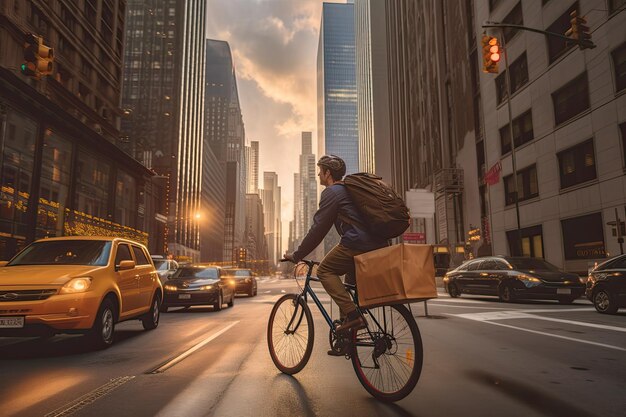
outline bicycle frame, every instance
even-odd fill
[[[310,285],[311,281],[316,282],[320,282],[320,280],[311,276],[312,270],[316,262],[303,260],[304,263],[308,265],[308,269],[303,291],[297,296],[295,309],[292,317],[286,329],[290,329],[296,317],[298,316],[299,300],[304,298],[305,305],[307,302],[307,296],[310,296],[316,305],[329,327],[331,332],[336,336],[336,331],[332,319]],[[347,290],[350,294],[354,302],[359,313],[363,314],[368,309],[361,309],[358,304],[358,294],[354,285],[349,284],[345,284]],[[375,318],[376,317],[370,316],[377,328],[386,333],[386,328],[383,329]],[[296,331],[301,323],[302,319],[302,313],[299,316],[298,322],[292,331],[287,330],[287,332],[291,333]],[[373,337],[368,325],[367,331],[371,338]],[[356,345],[360,345],[357,341]],[[385,318],[385,312],[383,311],[384,316]]]

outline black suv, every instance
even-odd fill
[[[586,295],[589,300],[592,301],[597,311],[601,313],[611,314],[615,314],[619,308],[626,308],[626,255],[620,255],[602,263],[592,270],[589,274],[586,286]]]

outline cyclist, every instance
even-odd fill
[[[292,254],[285,253],[284,258],[294,262],[300,261],[320,244],[333,224],[341,237],[340,241],[322,260],[317,271],[317,275],[325,290],[339,306],[342,323],[335,329],[340,333],[360,329],[366,327],[365,319],[361,316],[339,277],[346,274],[350,277],[354,277],[354,256],[376,249],[387,246],[387,240],[372,235],[363,227],[356,226],[365,223],[357,208],[353,203],[342,181],[346,171],[345,161],[334,155],[327,155],[321,157],[317,163],[319,169],[318,176],[321,185],[326,187],[322,192],[318,210],[314,215],[313,224],[296,251]],[[334,351],[330,349],[329,354],[333,355]],[[346,218],[350,223],[341,220]]]

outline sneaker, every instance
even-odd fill
[[[341,325],[336,328],[336,333],[343,333],[351,331],[356,331],[367,327],[367,324],[365,320],[357,311],[352,314],[348,314],[348,316]]]
[[[343,354],[345,353],[336,351],[333,349],[329,349],[327,352],[327,353],[329,356],[333,356],[340,357],[345,355]]]

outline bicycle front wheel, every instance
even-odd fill
[[[411,393],[418,381],[421,373],[423,361],[423,350],[421,336],[415,320],[407,308],[403,304],[373,308],[365,311],[364,315],[368,324],[367,328],[358,331],[353,338],[354,348],[351,357],[356,374],[363,387],[373,396],[381,401],[390,402],[399,401]]]
[[[302,370],[310,358],[314,342],[314,331],[312,315],[310,309],[302,298],[298,299],[297,294],[286,294],[277,301],[273,308],[268,322],[267,337],[270,355],[275,365],[281,372],[292,375]]]

